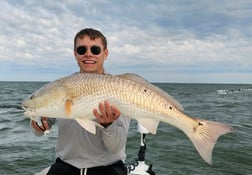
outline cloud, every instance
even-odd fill
[[[217,75],[225,81],[225,77],[232,74],[235,82],[239,81],[241,74],[252,75],[252,61],[250,57],[252,53],[251,25],[252,17],[249,8],[252,4],[249,0],[235,1],[200,1],[191,0],[169,1],[164,0],[152,1],[101,1],[97,0],[93,1],[67,0],[61,1],[43,1],[25,0],[23,1],[1,1],[0,22],[1,27],[0,34],[0,74],[4,69],[5,77],[0,77],[0,80],[7,79],[12,74],[19,74],[18,80],[28,79],[32,80],[36,79],[35,75],[29,77],[28,72],[37,72],[37,79],[48,79],[52,80],[56,78],[78,70],[73,55],[73,39],[76,32],[85,27],[92,27],[100,30],[108,37],[109,58],[105,65],[107,70],[112,73],[134,72],[142,75],[152,81],[170,81],[172,77],[177,77],[178,81],[184,82],[188,80],[188,76],[196,77],[199,82],[209,78],[212,82]],[[169,73],[169,77],[161,75]],[[245,80],[242,81],[251,82],[251,79]],[[49,76],[44,76],[45,71]],[[12,67],[21,68],[17,70]]]

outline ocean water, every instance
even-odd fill
[[[176,128],[167,124],[161,123],[158,129],[157,135],[148,134],[146,137],[147,150],[145,159],[147,164],[153,164],[153,171],[158,175],[182,175],[186,174],[193,175],[248,175],[252,174],[252,85],[236,84],[175,84],[163,83],[156,85],[168,92],[183,105],[185,113],[191,116],[222,122],[229,124],[234,127],[234,132],[223,136],[219,138],[213,152],[213,165],[210,166],[203,161],[185,134]],[[20,105],[23,99],[40,87],[46,82],[0,82],[0,175],[30,175],[35,173],[52,164],[56,158],[54,152],[57,136],[57,127],[54,127],[49,135],[40,137],[35,136],[31,131],[29,127],[29,120],[23,116],[23,111]],[[140,136],[137,130],[135,121],[132,121],[128,137],[127,148],[127,162],[131,162],[137,157],[140,141]]]

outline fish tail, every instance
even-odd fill
[[[190,134],[187,133],[188,136],[196,148],[196,149],[204,160],[209,164],[211,165],[212,163],[212,152],[215,144],[218,138],[222,135],[227,133],[232,132],[233,128],[225,124],[222,124],[222,123],[205,120],[199,119],[195,119],[196,121],[196,123],[193,128],[193,132],[190,132]]]

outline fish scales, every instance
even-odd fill
[[[96,97],[103,97],[104,99],[108,98],[112,98],[117,99],[125,103],[129,104],[133,104],[140,108],[141,108],[155,112],[165,111],[167,105],[159,105],[162,103],[167,103],[164,99],[154,92],[136,83],[129,80],[118,77],[106,76],[99,76],[95,74],[90,74],[86,77],[79,75],[72,79],[66,79],[69,81],[65,81],[61,83],[69,89],[69,94],[73,97],[93,95]],[[162,111],[160,108],[161,106],[166,106]]]

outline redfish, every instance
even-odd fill
[[[208,164],[212,164],[212,152],[215,144],[219,136],[228,133],[232,131],[232,127],[221,123],[191,117],[182,112],[183,108],[181,104],[164,91],[153,85],[136,74],[108,75],[89,73],[77,73],[66,77],[61,78],[43,86],[22,102],[22,106],[25,111],[24,115],[29,117],[34,120],[36,117],[45,116],[51,118],[75,119],[82,127],[95,134],[97,125],[101,127],[95,120],[93,113],[93,109],[97,108],[99,102],[107,100],[118,108],[122,114],[136,120],[150,132],[155,135],[160,121],[175,126],[184,132],[192,142],[201,156]]]

